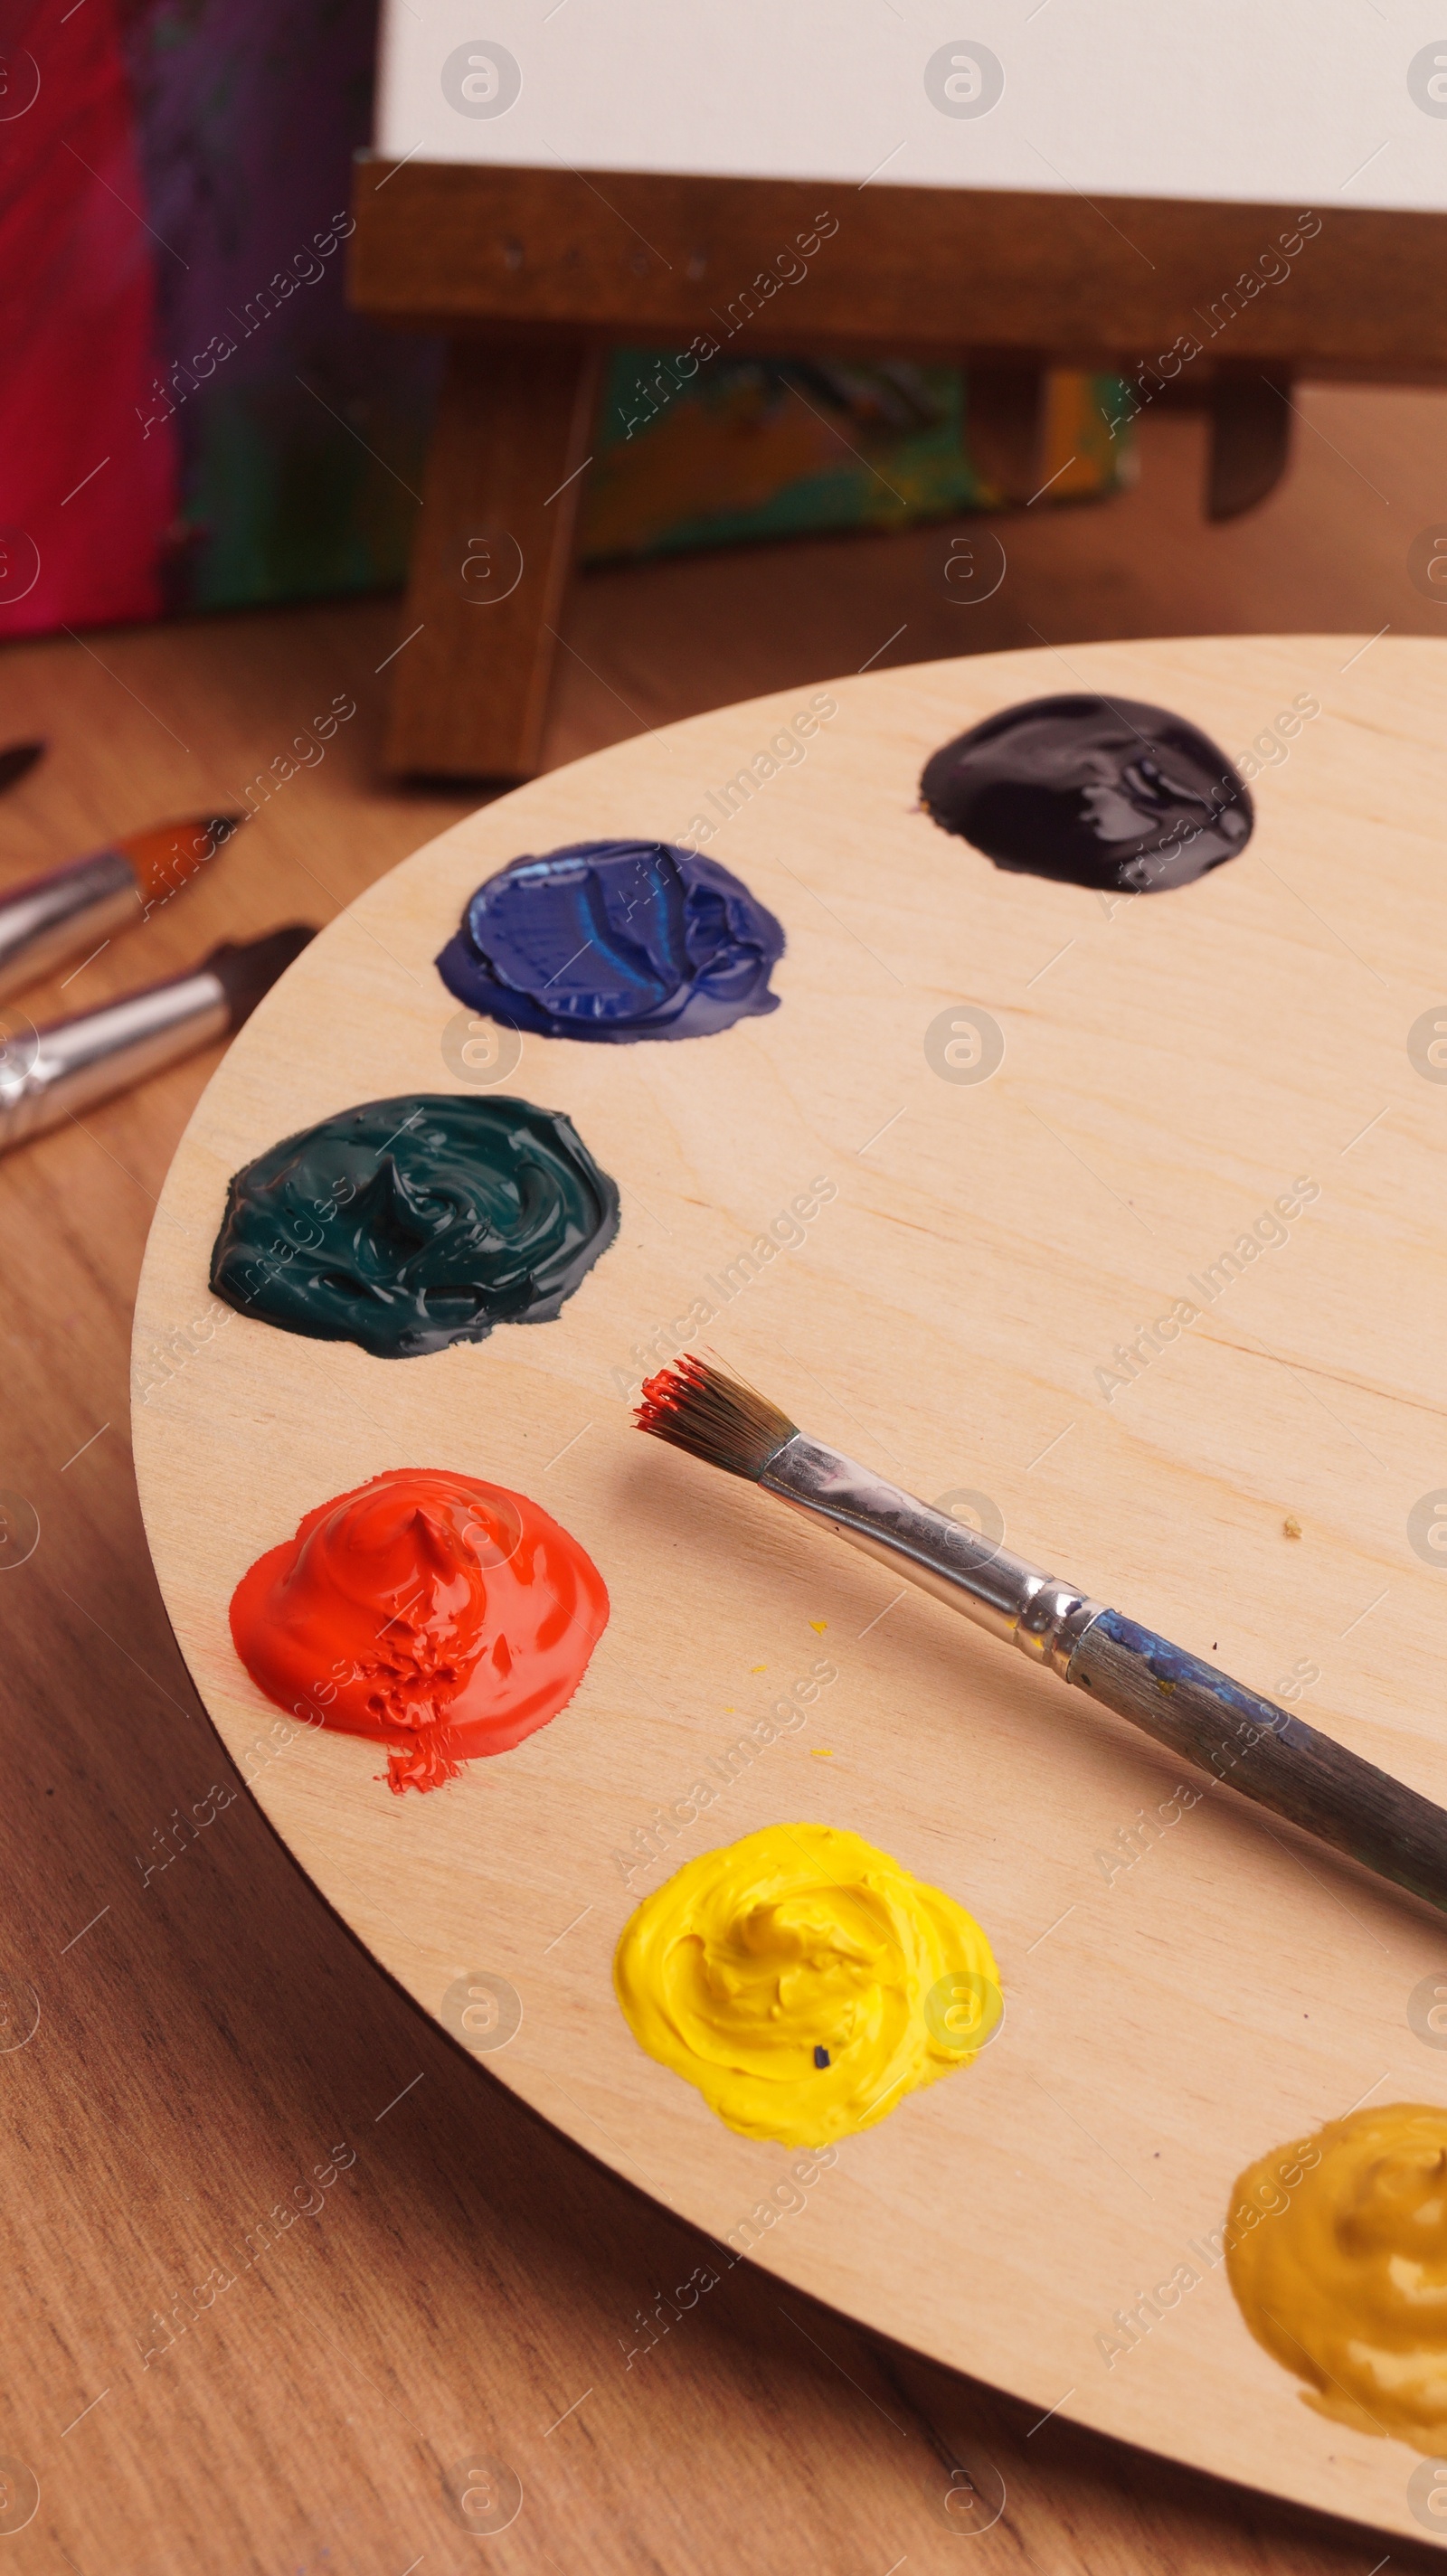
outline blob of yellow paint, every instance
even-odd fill
[[[1447,2449],[1447,2108],[1407,2103],[1357,2111],[1249,2167],[1237,2182],[1227,2234],[1227,2273],[1246,2322],[1256,2340],[1308,2386],[1300,2392],[1304,2403],[1360,2432],[1392,2436],[1434,2457]]]
[[[1003,2011],[996,1963],[983,1929],[953,1897],[925,1884],[854,1832],[808,1823],[771,1825],[694,1859],[643,1901],[622,1932],[614,1960],[615,1991],[633,2033],[647,2053],[697,2086],[721,2121],[743,2135],[793,2146],[820,2146],[862,2130],[887,2116],[907,2093],[968,2062],[998,2029]]]

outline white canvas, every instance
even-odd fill
[[[836,186],[915,184],[1265,202],[1291,207],[1447,208],[1447,11],[1416,0],[1387,14],[1374,0],[974,0],[602,0],[384,0],[376,146],[387,156],[551,167],[814,179]]]

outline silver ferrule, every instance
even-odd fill
[[[1050,1665],[1062,1679],[1084,1631],[1105,1607],[834,1451],[797,1432],[770,1460],[759,1482],[770,1492],[831,1524],[845,1541],[886,1564],[1038,1662]]]
[[[133,868],[121,850],[110,848],[27,881],[0,897],[0,997],[41,978],[66,959],[103,943],[110,933],[142,918],[142,896]]]
[[[0,1054],[0,1152],[7,1151],[107,1095],[133,1084],[228,1032],[232,1006],[219,975],[204,967],[126,997],[110,1005],[40,1030],[10,1030]]]

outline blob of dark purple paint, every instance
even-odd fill
[[[1253,801],[1235,766],[1202,730],[1178,714],[1141,702],[1083,693],[1037,699],[1001,710],[934,753],[924,769],[919,790],[925,807],[939,826],[966,839],[1000,867],[1109,891],[1136,893],[1166,890],[1190,883],[1243,850],[1254,826]]]

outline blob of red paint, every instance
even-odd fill
[[[570,1534],[525,1495],[451,1471],[390,1471],[308,1513],[292,1539],[257,1559],[236,1588],[230,1612],[233,1641],[250,1675],[267,1696],[305,1720],[388,1743],[388,1782],[394,1792],[430,1789],[457,1775],[463,1759],[510,1750],[556,1715],[573,1696],[609,1616],[608,1594],[597,1568]]]

